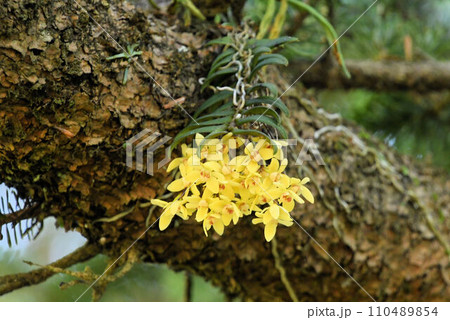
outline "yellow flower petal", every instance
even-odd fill
[[[265,226],[264,233],[266,241],[269,242],[274,238],[276,232],[277,224],[275,221],[274,223],[270,223]]]
[[[200,222],[201,221],[205,220],[206,217],[208,212],[208,208],[206,207],[200,207],[197,211],[196,217],[196,221]]]
[[[208,231],[211,227],[210,223],[205,219],[204,221],[203,219],[203,229],[206,236],[208,237]]]
[[[216,198],[218,200],[214,200],[209,204],[209,208],[212,210],[216,212],[221,212],[226,204],[227,204],[227,202],[223,200]]]
[[[233,222],[235,226],[238,222],[239,218],[240,217],[236,214],[234,214],[233,217]]]
[[[151,202],[152,204],[160,207],[164,207],[167,206],[168,202],[158,199],[152,199]]]
[[[285,158],[283,159],[282,160],[279,168],[279,172],[283,172],[288,164],[288,160]]]
[[[272,204],[274,205],[271,205],[269,210],[271,215],[274,219],[278,219],[280,211],[280,209],[278,205]]]
[[[276,172],[278,171],[279,165],[279,161],[276,159],[272,159],[270,163],[267,167],[267,171],[271,173]]]
[[[248,171],[251,172],[256,172],[260,167],[260,165],[255,161],[250,161],[248,165],[247,166]]]
[[[230,185],[226,184],[228,185],[224,185],[220,192],[222,194],[226,197],[231,200],[235,197],[235,193],[233,189]]]
[[[266,210],[266,212],[263,216],[263,222],[264,224],[268,224],[273,220],[274,220],[270,214],[270,212],[269,214]]]
[[[213,193],[218,193],[219,191],[219,183],[216,179],[212,178],[206,182],[206,188],[210,190]]]
[[[177,192],[182,190],[186,187],[184,182],[182,178],[180,179],[174,180],[173,182],[168,185],[167,189],[172,192]]]
[[[292,201],[284,201],[283,203],[283,207],[287,212],[291,212],[294,208],[295,207],[295,203],[292,199]],[[284,211],[282,210],[280,210],[280,213],[281,215],[281,211]]]
[[[201,142],[204,138],[204,136],[202,134],[198,133],[196,133],[195,138],[195,140],[199,140]]]
[[[222,168],[221,168],[220,164],[214,161],[208,161],[203,164],[203,167],[211,171],[215,171],[220,172]]]
[[[253,220],[252,218],[252,223],[255,224],[263,223],[263,220],[260,218],[254,218]]]
[[[167,169],[167,172],[169,172],[178,167],[182,163],[185,158],[179,157],[181,158],[177,158],[173,160],[172,160]]]
[[[167,212],[163,212],[159,220],[159,227],[161,231],[166,229],[170,224],[172,219],[173,219],[174,215],[171,214]]]
[[[288,188],[290,185],[290,180],[288,176],[284,174],[282,174],[279,183],[283,188]]]
[[[301,193],[303,197],[311,203],[314,203],[314,198],[312,194],[309,189],[302,185],[300,186],[301,190]]]
[[[280,209],[280,213],[278,221],[280,222],[281,221],[292,221],[292,219],[288,212],[286,210]]]
[[[223,215],[222,213],[222,220],[224,225],[227,226],[230,224],[233,217],[233,215],[228,213],[224,213]]]
[[[280,220],[279,223],[280,224],[281,224],[285,226],[289,227],[293,225],[293,222],[291,221]]]
[[[224,225],[222,221],[223,220],[217,219],[215,219],[213,226],[214,230],[220,235],[222,235],[224,231]]]
[[[199,179],[200,179],[201,176],[199,171],[196,171],[192,170],[194,171],[190,171],[186,174],[185,181],[189,183],[189,184],[193,183]]]
[[[184,163],[180,163],[179,167],[179,171],[180,171],[182,177],[186,176],[187,172],[187,171],[186,167]]]
[[[179,201],[175,201],[169,205],[165,210],[166,211],[171,215],[174,215],[179,211],[180,203]]]
[[[273,149],[270,145],[266,144],[268,145],[264,145],[259,149],[259,153],[264,160],[268,160],[273,158],[274,154],[273,153]]]
[[[196,184],[192,184],[191,188],[190,189],[193,195],[198,196],[200,195],[200,192],[197,187]]]
[[[301,204],[303,204],[306,202],[295,193],[293,192],[291,192],[291,194],[294,200]]]

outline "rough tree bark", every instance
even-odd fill
[[[200,95],[197,79],[204,75],[215,54],[214,48],[204,47],[205,40],[219,34],[207,23],[185,29],[174,17],[146,16],[128,4],[115,1],[80,1],[100,27],[74,1],[26,0],[10,0],[0,7],[0,85],[0,181],[17,189],[22,198],[30,199],[34,206],[24,216],[46,217],[55,215],[63,228],[79,231],[101,253],[115,259],[145,231],[148,208],[138,206],[163,193],[170,178],[162,169],[151,176],[126,167],[124,142],[145,127],[172,136],[187,123],[188,117],[179,107],[164,109],[172,100],[159,84],[175,99],[185,97],[184,109],[192,113],[205,96]],[[358,128],[324,112],[298,88],[292,88],[283,98],[293,113],[288,122],[293,137],[298,136],[299,143],[313,137],[327,166],[320,166],[314,161],[290,167],[291,174],[311,177],[317,204],[299,207],[293,216],[318,243],[297,226],[278,229],[277,244],[265,242],[261,228],[244,219],[236,226],[228,228],[222,237],[205,237],[201,225],[193,221],[177,221],[164,232],[151,227],[132,248],[142,261],[165,263],[176,270],[186,270],[210,280],[231,298],[238,297],[244,300],[292,300],[288,288],[302,301],[370,301],[369,296],[336,265],[318,244],[328,251],[377,301],[412,300],[448,300],[450,296],[448,245],[450,204],[448,175],[438,170],[417,164],[409,158],[399,155]],[[122,45],[137,43],[144,54],[137,59],[146,72],[133,65],[127,85],[121,84],[125,62],[105,60],[120,50],[109,35]],[[97,222],[98,218],[111,217],[132,207],[131,214],[112,222]],[[13,290],[4,278],[0,278],[0,294]],[[282,87],[288,87],[276,71],[268,75]],[[0,225],[8,221],[8,215],[2,215]],[[150,223],[158,216],[155,211]]]

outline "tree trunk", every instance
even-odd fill
[[[187,122],[187,114],[179,107],[168,108],[174,99],[185,98],[184,109],[191,114],[205,97],[199,93],[198,79],[205,75],[216,52],[214,48],[203,46],[206,39],[217,37],[219,32],[206,22],[186,29],[175,17],[147,16],[130,5],[116,1],[78,1],[83,9],[75,1],[11,0],[0,7],[0,61],[0,181],[18,190],[20,197],[31,200],[33,216],[43,219],[53,215],[66,230],[77,230],[103,253],[115,259],[138,239],[133,248],[143,262],[165,263],[177,270],[186,270],[210,280],[233,299],[289,301],[295,297],[302,301],[371,301],[369,294],[378,301],[448,300],[450,296],[448,245],[450,203],[448,175],[436,169],[417,164],[408,157],[401,156],[356,127],[324,112],[296,87],[282,96],[293,115],[288,121],[293,136],[298,135],[298,152],[304,139],[313,138],[326,165],[322,166],[313,161],[289,168],[291,175],[310,176],[317,203],[299,208],[293,215],[300,225],[279,229],[274,243],[266,243],[260,226],[252,225],[250,219],[244,219],[236,226],[227,228],[223,236],[204,237],[202,226],[194,221],[177,221],[162,233],[155,225],[145,233],[148,208],[141,206],[164,192],[171,177],[161,169],[152,176],[126,167],[124,142],[145,127],[173,137]],[[122,85],[126,61],[105,59],[123,51],[117,47],[136,43],[143,53],[131,67],[127,83]],[[107,222],[95,221],[101,218],[110,218],[131,208],[132,212],[122,218]],[[284,89],[288,86],[276,71],[269,76]],[[0,225],[11,220],[5,215],[0,217]],[[156,210],[149,223],[158,217]],[[161,160],[164,155],[161,151],[156,157]]]

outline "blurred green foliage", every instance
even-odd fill
[[[129,273],[115,282],[108,285],[101,301],[183,301],[186,281],[185,272],[174,272],[164,265],[156,264],[136,264]],[[18,245],[8,249],[4,241],[0,242],[0,276],[22,272],[27,272],[36,268],[24,263],[23,259],[42,265],[47,264],[65,255],[84,243],[85,239],[75,232],[65,233],[63,229],[55,229],[55,219],[49,218],[44,221],[44,229],[40,236],[33,242],[20,241]],[[78,284],[63,290],[58,286],[63,282],[68,282],[75,279],[70,276],[62,274],[56,274],[43,283],[33,286],[20,289],[0,297],[0,302],[11,301],[74,301],[87,289],[90,284]],[[193,276],[191,291],[193,301],[224,301],[225,297],[222,292],[198,276]],[[87,265],[97,274],[102,274],[107,266],[107,257],[100,255],[87,262],[75,265],[69,270],[83,271]],[[90,301],[92,296],[90,289],[79,301]]]
[[[356,121],[384,141],[403,153],[415,156],[416,158],[428,160],[437,166],[445,168],[450,171],[450,93],[433,93],[425,96],[411,93],[377,93],[361,89],[344,91],[340,90],[325,90],[320,92],[319,101],[324,105],[328,111],[341,113],[343,117]]]
[[[317,90],[319,101],[328,111],[340,113],[346,118],[355,121],[400,151],[418,158],[430,160],[436,165],[450,170],[450,92],[419,94],[412,92],[378,92],[359,89],[355,90]],[[359,60],[405,60],[404,45],[405,37],[411,37],[413,50],[412,61],[435,60],[450,60],[450,1],[446,0],[423,1],[417,0],[386,0],[377,2],[340,40],[344,58]],[[282,52],[292,61],[301,59],[313,61],[329,46],[319,24],[311,17],[303,17],[295,10],[289,10],[284,32],[301,40],[287,48]],[[312,0],[308,2],[329,19],[340,36],[375,0]],[[259,22],[264,12],[264,0],[249,0],[246,7],[247,16],[253,20]],[[290,68],[289,72],[296,72]],[[294,78],[300,76],[295,73]]]
[[[182,301],[185,288],[185,274],[181,272],[175,272],[163,265],[151,264],[136,264],[128,274],[113,283],[109,284],[101,301],[123,301],[127,302],[138,301],[170,301],[175,302]],[[0,302],[13,301],[75,301],[86,289],[88,285],[80,284],[61,290],[58,286],[63,282],[69,282],[75,278],[67,275],[57,274],[41,284],[21,289],[0,297]],[[0,249],[1,262],[0,269],[0,275],[25,272],[32,269],[21,261],[25,258],[30,259],[26,254],[22,254],[17,250],[9,250],[5,252]],[[224,301],[225,297],[219,290],[198,276],[193,276],[192,287],[192,301]],[[102,274],[107,264],[107,257],[100,255],[88,262],[74,266],[69,270],[83,271],[87,264],[96,274]],[[92,296],[92,290],[88,290],[79,301],[90,301]]]

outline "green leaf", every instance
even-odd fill
[[[225,91],[219,91],[221,92],[215,94],[206,100],[195,112],[193,116],[194,119],[204,111],[210,107],[214,106],[215,105],[220,102],[229,98],[233,95],[233,91],[223,90]]]
[[[263,46],[271,48],[277,47],[285,44],[294,42],[298,41],[298,39],[294,37],[293,37],[286,36],[275,39],[259,39],[257,40],[253,39],[249,41],[249,47],[251,48],[255,48]]]
[[[234,103],[230,102],[229,102],[213,111],[213,112],[200,117],[196,118],[197,122],[201,122],[204,120],[217,117],[232,115],[234,115],[235,111],[232,107]]]
[[[217,44],[222,45],[228,45],[232,44],[232,40],[229,36],[225,36],[227,37],[224,37],[212,40],[207,43],[206,46],[215,45]]]
[[[133,53],[136,48],[137,48],[139,44],[137,43],[131,45],[127,45],[127,51],[129,54]]]
[[[258,47],[253,50],[252,49],[252,53],[254,57],[253,59],[255,59],[260,55],[264,53],[270,53],[271,51],[272,50],[268,47],[264,46],[259,46],[261,47]]]
[[[259,31],[256,37],[258,39],[263,39],[267,33],[272,23],[272,20],[276,10],[276,1],[274,0],[267,0],[266,3],[265,13],[262,19],[261,20],[259,27]]]
[[[288,65],[288,61],[283,55],[279,54],[264,54],[259,57],[259,58],[254,60],[252,64],[256,65],[265,60],[269,60],[273,58],[278,60],[283,63],[279,63],[282,64]]]
[[[127,83],[129,71],[129,67],[127,66],[124,71],[124,73],[122,83],[124,86]]]
[[[258,83],[249,89],[247,93],[250,93],[256,90],[262,89],[263,88],[267,88],[272,95],[274,96],[278,96],[278,90],[277,86],[271,83]]]
[[[226,58],[233,55],[235,53],[236,53],[235,49],[231,48],[229,48],[225,50],[220,54],[219,54],[213,62],[211,66],[211,70],[213,68],[225,58]]]
[[[196,134],[197,133],[208,133],[221,131],[225,131],[226,127],[225,125],[217,125],[215,126],[204,126],[183,132],[184,130],[178,133],[175,137],[173,142],[170,147],[170,151],[174,150],[178,144],[188,137]]]
[[[251,115],[249,116],[243,117],[241,118],[236,120],[236,124],[239,125],[240,125],[251,122],[261,122],[270,126],[275,127],[277,124],[273,119],[268,117],[264,115]]]
[[[228,68],[222,69],[210,75],[205,79],[204,83],[201,88],[201,91],[203,91],[210,83],[212,81],[218,77],[223,76],[229,74],[233,74],[237,72],[238,71],[238,67],[230,67]]]
[[[352,78],[345,64],[341,50],[339,42],[337,41],[338,37],[335,30],[328,20],[315,9],[311,6],[307,4],[302,1],[296,0],[288,0],[289,3],[297,9],[306,11],[314,17],[322,26],[325,30],[326,36],[329,44],[334,46],[334,54],[342,68],[343,71],[347,78]]]
[[[282,112],[289,116],[289,111],[287,107],[283,102],[281,99],[269,96],[262,96],[260,97],[247,100],[245,104],[246,106],[250,105],[259,104],[269,104],[270,106],[274,106],[279,108]]]
[[[184,6],[195,16],[201,20],[206,20],[206,18],[202,13],[194,4],[191,0],[180,0],[179,2]]]
[[[247,115],[265,115],[270,116],[275,120],[277,124],[281,124],[281,118],[276,111],[271,108],[263,106],[255,106],[257,107],[252,107],[243,111],[242,114]]]
[[[261,56],[261,57],[256,65],[252,70],[249,79],[252,79],[254,75],[258,72],[258,70],[267,65],[275,65],[273,64],[287,66],[288,64],[288,60],[283,56],[279,54],[268,54]]]
[[[273,39],[278,38],[281,32],[284,25],[284,23],[286,19],[286,15],[288,8],[288,4],[287,0],[281,0],[280,3],[277,14],[275,17],[273,24],[268,37],[269,39]]]
[[[232,133],[235,135],[244,135],[257,136],[261,136],[263,137],[272,145],[274,149],[274,153],[276,153],[278,149],[277,145],[276,145],[270,137],[266,134],[260,131],[252,129],[232,129]]]
[[[287,133],[285,129],[274,121],[275,120],[264,115],[252,115],[239,119],[237,119],[236,122],[237,125],[240,125],[251,122],[260,122],[272,127],[278,131],[282,137],[282,138],[287,139]]]
[[[232,119],[232,115],[228,115],[230,116],[226,116],[215,119],[203,121],[193,125],[194,127],[201,126],[211,125],[222,124],[228,124]]]
[[[207,78],[211,76],[215,71],[221,67],[226,65],[232,61],[233,57],[233,55],[230,55],[224,58],[216,64],[212,66],[207,76]]]
[[[192,121],[182,130],[178,134],[183,134],[197,128],[202,127],[213,125],[227,125],[231,122],[232,116],[226,116],[220,118],[208,120],[202,122],[198,122]]]
[[[106,58],[107,61],[120,58],[128,58],[128,54],[124,53],[119,53],[121,54],[117,54]]]

